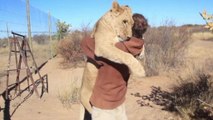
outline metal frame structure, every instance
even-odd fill
[[[7,73],[6,88],[5,95],[6,99],[13,99],[11,95],[11,92],[14,88],[15,92],[15,97],[19,96],[26,90],[21,90],[21,84],[25,81],[27,80],[27,88],[31,93],[35,92],[38,97],[39,95],[39,93],[37,87],[39,84],[40,83],[42,84],[42,88],[40,98],[42,95],[44,91],[48,92],[48,82],[47,75],[43,76],[42,77],[40,73],[38,67],[36,63],[32,52],[29,45],[28,41],[27,41],[25,36],[14,32],[12,32],[13,36],[13,39],[10,39],[10,49],[9,56]],[[15,84],[13,84],[9,85],[10,77],[10,73],[11,71],[15,71],[16,73],[16,79]],[[14,53],[15,59],[15,69],[11,69],[11,59],[12,53]],[[25,70],[26,72],[26,77],[22,80],[20,80],[20,74],[22,70]],[[33,73],[38,74],[39,79],[35,81],[33,77]],[[29,56],[32,60],[32,61],[33,66],[29,66],[28,61]],[[22,62],[24,66],[23,68],[22,66]],[[34,68],[34,70],[30,69],[33,68]],[[30,89],[31,87],[32,85],[32,89]],[[31,85],[30,83],[31,80]],[[46,86],[45,84],[46,82]]]

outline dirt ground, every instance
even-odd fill
[[[48,74],[49,89],[49,93],[45,93],[41,99],[34,94],[27,99],[22,103],[24,95],[22,97],[18,98],[14,101],[11,101],[10,106],[10,114],[12,114],[11,120],[79,120],[79,103],[73,103],[70,108],[64,106],[59,99],[59,94],[65,90],[69,90],[69,88],[74,80],[77,86],[79,87],[83,71],[83,67],[63,69],[60,65],[61,59],[60,57],[56,57],[56,58],[49,60],[45,66],[40,71],[42,75]],[[141,95],[147,95],[151,94],[152,90],[156,88],[160,90],[164,90],[168,91],[171,86],[175,84],[174,80],[168,77],[164,76],[158,76],[154,77],[149,77],[141,78],[141,80],[130,80],[129,83],[128,90],[125,103],[126,105],[127,115],[130,120],[180,120],[180,118],[174,114],[168,111],[162,110],[162,106],[157,105],[151,102],[146,101],[142,101],[145,104],[149,103],[148,105],[140,106],[141,98],[135,96],[132,94],[138,93]],[[208,51],[213,48],[213,42],[197,41],[191,45],[189,51],[196,51],[201,55],[205,56],[204,50]],[[0,106],[4,108],[4,102],[2,98],[0,98]],[[4,119],[3,110],[0,113],[0,118]],[[198,57],[194,53],[190,53],[190,57]],[[3,88],[4,84],[1,84],[1,88]]]
[[[58,97],[59,91],[69,86],[72,80],[77,79],[80,81],[83,72],[83,68],[78,68],[62,69],[60,66],[60,58],[55,58],[50,60],[41,71],[42,74],[48,74],[49,82],[49,93],[45,93],[41,99],[34,94],[28,99],[19,106],[12,117],[12,119],[17,120],[71,120],[75,120],[79,119],[79,104],[74,104],[69,108],[64,107],[60,101]],[[169,86],[173,83],[168,78],[162,77],[153,77],[151,78],[144,78],[140,80],[130,80],[126,101],[127,114],[130,120],[151,120],[156,119],[162,120],[162,117],[157,114],[152,114],[153,112],[160,113],[167,119],[169,118],[173,118],[173,114],[161,110],[160,106],[152,107],[141,107],[136,101],[140,98],[134,97],[131,93],[141,92],[139,93],[146,95],[147,93],[151,93],[151,86],[161,87],[166,88],[164,87]],[[17,98],[20,100],[11,101],[11,111],[21,102],[23,98]],[[1,118],[3,118],[2,111],[1,113]],[[166,85],[163,83],[167,83]]]

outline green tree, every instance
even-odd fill
[[[71,25],[66,23],[67,22],[61,22],[59,19],[56,24],[57,26],[57,39],[60,40],[64,38],[69,32],[70,30],[68,29],[72,26]]]

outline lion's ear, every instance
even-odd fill
[[[111,11],[117,14],[119,14],[123,12],[123,10],[120,6],[116,0],[115,0],[112,5],[112,7]]]
[[[112,5],[112,10],[114,11],[118,11],[120,7],[120,6],[117,1],[114,1]]]

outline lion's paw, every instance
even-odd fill
[[[145,77],[145,72],[143,67],[139,66],[140,67],[137,67],[133,69],[131,74],[133,74],[131,75],[138,78],[139,76],[139,78],[141,77]]]

